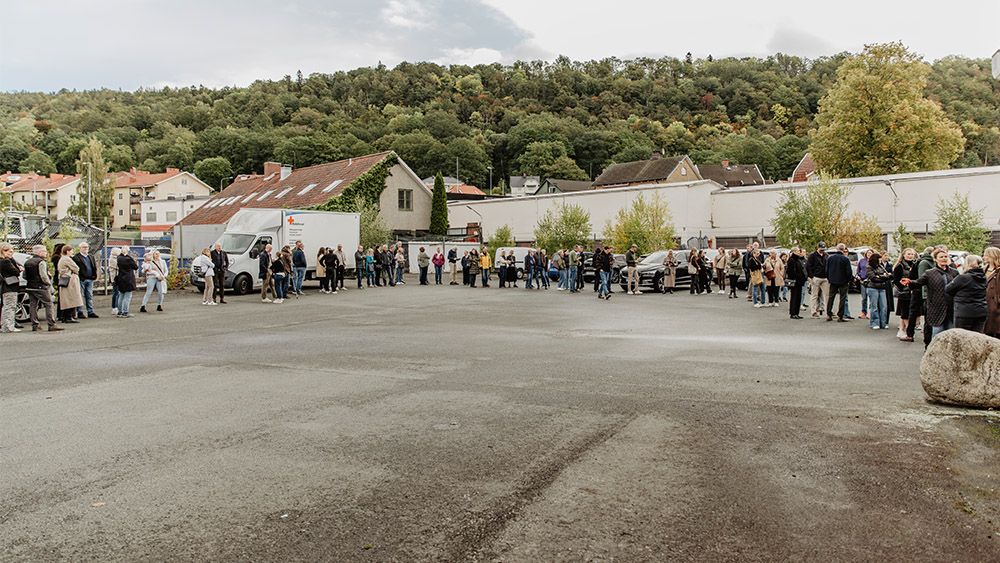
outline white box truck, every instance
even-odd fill
[[[245,294],[260,287],[259,270],[259,255],[268,244],[272,245],[272,257],[286,244],[294,250],[295,242],[301,240],[304,244],[307,263],[307,279],[313,279],[315,275],[317,252],[320,247],[335,247],[342,244],[348,270],[354,269],[354,253],[360,243],[360,213],[350,213],[283,209],[242,209],[231,218],[218,242],[229,256],[230,266],[226,275],[225,286],[237,294]],[[195,285],[203,287],[203,273],[192,273],[192,280]]]

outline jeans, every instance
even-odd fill
[[[489,285],[490,277],[490,269],[485,267],[482,271],[482,283],[483,287],[487,287]]]
[[[502,266],[498,268],[499,286],[501,288],[505,287],[507,274],[507,266]]]
[[[3,302],[2,309],[2,313],[0,313],[0,331],[5,332],[10,332],[14,330],[15,326],[15,319],[18,297],[18,293],[15,291],[3,293],[2,298]]]
[[[372,287],[375,286],[375,272],[373,271],[369,271],[366,275],[366,282],[368,287]]]
[[[954,321],[946,321],[944,325],[932,326],[931,331],[931,340],[939,334],[944,331],[954,328]]]
[[[564,269],[558,269],[559,275],[558,287],[561,289],[565,289],[568,283],[567,276],[567,271]]]
[[[868,292],[869,290],[863,283],[860,287],[860,292],[862,296],[862,310],[861,314],[867,315],[869,311],[869,305]]]
[[[396,283],[400,283],[403,282],[403,266],[401,265],[397,265],[396,270]]]
[[[129,313],[129,310],[133,291],[128,291],[126,292],[121,292],[119,303],[119,314],[123,315]]]
[[[302,285],[306,275],[306,267],[293,267],[295,279],[294,280],[294,289],[296,294],[302,294]]]
[[[526,266],[524,272],[525,283],[526,289],[533,289],[533,278],[534,268]]]
[[[762,284],[757,284],[752,286],[752,297],[754,305],[761,304],[761,305],[765,304],[765,286]]]
[[[887,294],[885,289],[879,289],[865,288],[868,314],[870,327],[874,328],[877,327],[883,329],[887,328],[888,317],[887,308]]]
[[[154,290],[158,292],[158,306],[162,306],[164,295],[166,292],[166,280],[154,280],[156,279],[147,281],[147,287],[141,304],[144,308],[147,305],[148,301]]]
[[[549,267],[537,267],[533,269],[534,275],[538,276],[538,281],[539,287],[543,287],[547,288],[550,286],[550,282]]]
[[[600,286],[599,295],[610,295],[610,286],[611,272],[601,270],[600,273],[601,284]]]
[[[94,314],[93,305],[93,280],[80,280],[82,294],[85,301],[86,313],[89,314]],[[77,311],[79,315],[84,315],[84,307],[78,307]]]
[[[569,266],[569,289],[574,292],[577,291],[577,282],[578,266]]]
[[[442,278],[443,274],[442,270],[443,266],[439,265],[435,265],[435,284],[442,284],[443,282]]]
[[[112,283],[112,295],[111,308],[117,310],[118,308],[118,304],[120,299],[121,293],[118,288],[116,284]],[[213,281],[215,276],[212,276]]]
[[[781,286],[780,294],[780,298],[787,301],[789,293],[789,289],[787,285],[782,285],[784,286]]]
[[[274,282],[274,288],[276,299],[284,299],[286,294],[285,273],[274,273],[272,277]]]

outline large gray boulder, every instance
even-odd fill
[[[1000,408],[1000,340],[982,334],[960,329],[952,329],[939,334],[931,343],[922,359],[920,369],[922,386],[932,400],[948,404],[984,408]]]

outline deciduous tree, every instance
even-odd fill
[[[933,234],[929,240],[929,244],[943,244],[952,250],[962,250],[972,253],[980,254],[985,248],[989,239],[989,230],[984,225],[984,208],[974,209],[967,194],[962,194],[957,191],[950,198],[946,199],[939,197],[936,206],[936,220],[933,226]]]
[[[592,234],[592,229],[590,219],[590,213],[577,204],[558,204],[555,209],[549,209],[536,225],[534,232],[537,247],[546,249],[550,254],[556,250],[572,248],[575,244],[585,244],[589,242]]]
[[[648,201],[643,194],[639,194],[630,205],[619,210],[614,222],[608,220],[603,234],[605,243],[610,243],[616,251],[623,252],[633,244],[637,244],[640,255],[658,250],[674,248],[676,233],[668,203],[659,193],[655,193]]]

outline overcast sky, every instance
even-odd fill
[[[287,0],[278,2],[259,0],[0,0],[6,30],[0,37],[0,91],[112,88],[134,90],[140,87],[247,85],[257,78],[277,79],[297,71],[326,73],[382,63],[391,67],[402,61],[433,61],[445,64],[551,60],[561,54],[576,60],[670,56],[765,56],[779,52],[813,58],[845,51],[859,52],[865,44],[899,40],[929,61],[953,54],[988,59],[1000,46],[1000,0],[955,0],[946,3],[858,0],[813,3],[796,0],[685,2],[623,0],[559,2],[544,0]]]

